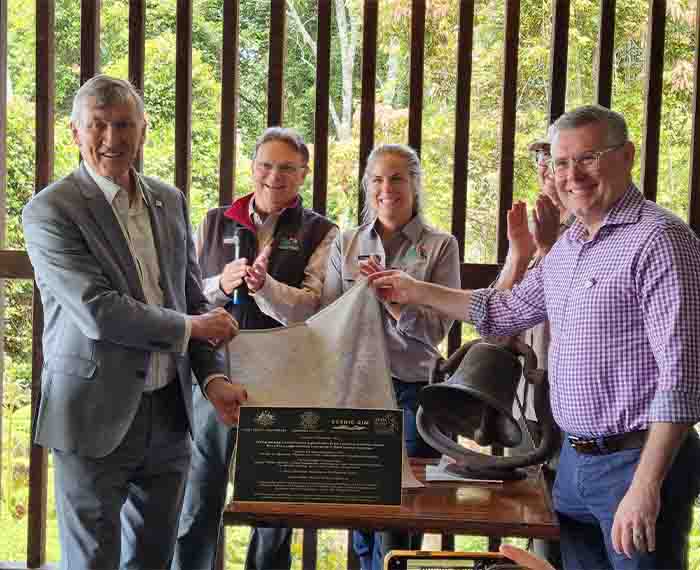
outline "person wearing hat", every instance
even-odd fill
[[[537,265],[551,248],[559,237],[573,223],[573,217],[566,209],[559,198],[555,187],[553,175],[550,168],[551,155],[550,151],[549,132],[546,137],[533,141],[528,148],[533,156],[537,172],[537,179],[540,192],[532,212],[533,232],[528,226],[526,203],[521,201],[515,202],[507,216],[508,236],[510,247],[506,261],[498,280],[494,286],[499,289],[510,289],[521,280],[527,271]]]
[[[549,136],[539,139],[530,144],[528,149],[533,155],[537,172],[537,179],[540,192],[532,213],[532,232],[528,226],[526,204],[521,201],[516,202],[508,212],[507,221],[510,247],[506,261],[496,285],[498,289],[510,289],[522,279],[527,270],[533,267],[543,258],[559,237],[573,223],[573,217],[563,205],[557,194],[550,165],[551,158]]]
[[[538,184],[541,192],[551,199],[558,208],[562,205],[556,193],[554,185],[554,180],[550,170],[549,165],[551,158],[551,146],[547,137],[536,140],[527,147],[534,159],[536,167]]]
[[[533,229],[537,230],[533,236],[536,247],[531,257],[542,257],[547,253],[561,233],[570,226],[573,221],[573,217],[563,205],[556,191],[553,174],[550,167],[551,155],[550,133],[546,137],[535,141],[529,145],[528,149],[532,154],[535,163],[537,179],[541,197],[545,195],[556,209],[559,227],[556,233],[552,235],[541,235],[536,232],[540,228],[535,224]],[[541,213],[536,209],[533,213],[533,217],[539,219]],[[550,209],[548,213],[554,211]]]
[[[510,246],[506,262],[493,287],[503,290],[511,289],[522,280],[526,273],[538,265],[557,240],[573,222],[573,218],[562,204],[557,195],[550,166],[551,158],[549,136],[536,140],[528,148],[534,158],[540,195],[532,212],[533,224],[533,231],[528,227],[527,210],[524,201],[516,202],[508,213],[507,218],[508,235]],[[522,446],[514,450],[515,454],[523,453],[534,444],[539,432],[533,401],[533,391],[523,376],[518,387],[518,395],[523,406],[522,411],[517,404],[513,412],[522,428],[532,435],[524,438]],[[533,348],[537,358],[538,368],[546,370],[550,336],[549,323],[545,321],[519,335],[520,339]],[[561,566],[561,557],[558,542],[535,539],[532,550],[556,566]],[[555,470],[559,452],[549,463],[549,467]]]

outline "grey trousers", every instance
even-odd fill
[[[54,449],[56,506],[62,554],[60,564],[61,570],[110,570],[119,568],[126,570],[161,570],[169,568],[174,548],[177,524],[184,494],[186,478],[189,467],[191,447],[184,408],[177,384],[173,383],[150,395],[144,394],[136,415],[125,437],[115,451],[102,458],[90,458]]]

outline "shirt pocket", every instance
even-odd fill
[[[429,265],[427,259],[417,259],[404,266],[400,263],[400,268],[404,270],[408,274],[412,277],[418,280],[422,281],[426,281],[429,274]]]
[[[572,293],[576,298],[576,305],[583,314],[595,314],[611,316],[620,314],[620,307],[635,307],[637,303],[634,285],[629,275],[624,271],[617,271],[581,278],[575,283]],[[630,309],[626,314],[631,314],[636,311]]]

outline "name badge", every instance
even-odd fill
[[[281,250],[294,251],[300,251],[301,247],[298,239],[294,237],[282,237],[279,241],[277,248]]]
[[[383,256],[379,254],[358,254],[357,258],[358,262],[363,262],[370,261],[373,257],[379,265],[384,265],[383,260]]]
[[[402,263],[405,267],[413,264],[420,260],[423,261],[427,259],[427,253],[425,249],[422,245],[418,244],[409,248],[403,256],[402,259]]]
[[[418,260],[418,254],[415,247],[411,246],[413,247],[409,248],[403,256],[402,261],[404,266],[410,265],[414,263]]]

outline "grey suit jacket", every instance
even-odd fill
[[[190,341],[188,354],[180,355],[179,350],[185,329],[184,313],[199,314],[209,309],[201,289],[201,278],[191,234],[185,197],[179,190],[155,179],[141,176],[159,260],[164,307],[147,304],[128,245],[113,211],[103,193],[82,165],[79,169],[37,194],[23,209],[23,225],[28,254],[32,263],[44,310],[42,395],[34,426],[35,439],[38,444],[91,457],[102,457],[113,451],[122,440],[136,413],[143,389],[150,356],[153,351],[171,352],[175,355],[179,382],[187,414],[183,421],[192,425],[191,368],[199,380],[225,370],[223,355],[204,342]]]

